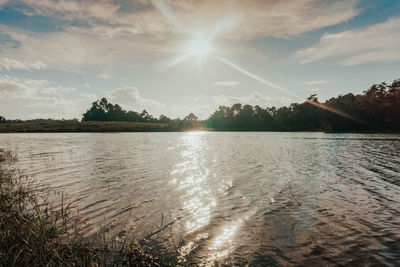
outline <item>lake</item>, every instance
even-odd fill
[[[96,233],[101,225],[108,227],[108,238],[122,239],[126,236],[145,236],[166,227],[160,234],[161,242],[173,249],[174,243],[181,256],[190,255],[192,261],[200,265],[209,265],[215,261],[228,264],[256,266],[277,265],[357,265],[365,263],[384,265],[399,265],[400,259],[400,135],[251,132],[189,132],[185,133],[58,133],[0,134],[0,148],[11,149],[18,155],[17,165],[25,174],[32,175],[48,190],[66,194],[79,218],[84,222],[85,234],[89,238]]]

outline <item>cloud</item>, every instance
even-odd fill
[[[120,34],[177,34],[184,33],[189,35],[195,31],[202,30],[212,34],[213,29],[220,33],[229,33],[229,38],[249,39],[270,36],[285,38],[316,29],[337,24],[348,20],[357,15],[359,11],[356,6],[357,0],[324,1],[320,0],[284,0],[280,1],[272,0],[236,0],[203,1],[191,0],[186,1],[176,0],[131,1],[131,5],[135,7],[124,12],[123,1],[110,1],[102,0],[96,1],[84,0],[21,0],[32,8],[27,11],[31,15],[35,14],[60,18],[64,20],[80,20],[87,21],[94,29],[94,33],[110,37]],[[197,25],[203,25],[200,30]],[[78,30],[78,26],[72,29]]]
[[[192,112],[201,119],[207,119],[220,105],[231,106],[236,103],[247,104],[254,105],[252,106],[258,105],[264,108],[273,106],[278,107],[288,105],[292,102],[290,98],[282,97],[273,97],[265,96],[258,92],[254,92],[250,94],[242,96],[238,96],[216,95],[212,96],[208,95],[200,95],[196,96],[196,102],[188,104],[188,101],[180,103],[170,107],[166,107],[166,115],[170,116],[173,118],[178,117],[182,118],[186,116],[190,112]]]
[[[308,31],[343,22],[357,15],[356,0],[330,2],[319,0],[286,0],[280,1],[270,0],[260,1],[256,0],[236,1],[227,0],[215,1],[201,1],[189,0],[184,2],[176,0],[153,1],[159,9],[165,4],[167,7],[163,15],[150,1],[144,0],[130,2],[105,0],[94,1],[89,0],[19,0],[16,3],[25,3],[25,8],[21,5],[12,5],[34,19],[34,15],[51,18],[52,23],[62,30],[51,32],[33,32],[1,25],[0,33],[9,37],[16,45],[0,48],[0,57],[7,58],[8,62],[1,64],[3,69],[11,68],[30,69],[42,69],[46,67],[52,69],[72,70],[76,71],[83,68],[117,63],[132,66],[132,62],[139,65],[138,60],[144,57],[151,58],[161,55],[181,54],[180,45],[184,40],[193,38],[194,34],[201,32],[208,36],[215,36],[222,39],[218,44],[224,52],[237,54],[241,48],[238,42],[231,42],[270,36],[281,38],[288,38]],[[171,23],[171,11],[176,21]],[[224,49],[226,43],[230,43],[230,48]],[[246,54],[250,49],[246,47]],[[176,26],[177,23],[183,27]]]
[[[217,105],[225,105],[230,106],[236,103],[246,104],[253,105],[258,105],[262,107],[281,106],[287,105],[291,103],[293,99],[286,97],[274,97],[264,96],[258,92],[254,92],[249,95],[245,96],[228,96],[224,95],[214,96],[214,102],[219,104]]]
[[[119,88],[115,89],[108,93],[107,97],[112,103],[120,105],[129,110],[135,111],[139,111],[145,109],[151,114],[153,113],[160,116],[160,108],[164,106],[164,105],[157,101],[145,98],[140,95],[140,91],[134,87],[125,87],[123,88]]]
[[[8,1],[9,0],[0,0],[0,10],[1,8],[1,7],[5,5]]]
[[[31,80],[21,79],[13,77],[6,75],[0,75],[0,98],[5,99],[5,98],[16,97],[28,96],[29,95],[39,88],[43,87],[48,82],[44,80]]]
[[[311,81],[305,82],[305,84],[310,85],[314,85],[325,84],[329,82],[325,80],[313,80],[315,81]]]
[[[115,77],[112,76],[106,73],[102,73],[98,75],[97,76],[97,77],[105,80],[111,80],[115,78]]]
[[[239,82],[237,81],[218,81],[220,82],[216,82],[212,85],[218,86],[231,87],[233,87],[239,84]]]
[[[23,88],[17,83],[16,82],[3,77],[1,77],[0,80],[0,99],[3,99],[7,97],[8,96],[12,96],[17,94],[23,91]]]
[[[57,15],[64,18],[69,19],[87,19],[91,18],[96,19],[101,19],[106,21],[112,19],[116,14],[120,6],[115,4],[111,1],[99,0],[98,1],[78,0],[73,1],[69,0],[23,0],[21,1],[28,5],[33,9],[30,14],[34,13],[38,15],[53,16]]]
[[[301,63],[307,63],[327,58],[335,60],[340,64],[345,66],[349,66],[361,64],[369,62],[375,62],[400,61],[400,18],[392,18],[385,22],[370,26],[362,29],[347,31],[331,34],[326,34],[322,36],[318,43],[306,49],[296,52],[296,56],[301,60]]]
[[[165,49],[160,42],[152,42],[151,37],[123,37],[111,39],[103,39],[99,36],[67,31],[47,33],[33,33],[5,26],[0,26],[0,34],[4,34],[19,45],[0,50],[0,57],[8,59],[0,63],[5,68],[12,68],[41,69],[45,67],[52,69],[73,70],[75,71],[81,68],[97,66],[112,65],[117,62],[121,65],[127,65],[132,66],[132,59],[137,57],[139,52],[141,56],[146,55],[150,57],[160,52],[160,49]],[[142,47],[146,47],[144,51]]]
[[[292,100],[286,97],[273,97],[265,96],[258,92],[254,92],[248,95],[242,96],[238,96],[216,95],[217,96],[200,95],[196,96],[197,100],[196,103],[183,102],[172,105],[166,105],[157,101],[145,98],[140,95],[140,91],[134,87],[126,87],[124,88],[118,88],[113,90],[106,95],[107,99],[114,104],[118,104],[128,110],[139,111],[146,109],[151,114],[157,116],[163,114],[174,118],[178,117],[183,118],[190,112],[192,112],[202,119],[205,119],[217,109],[219,105],[223,105],[230,106],[236,103],[255,105],[258,105],[262,107],[269,107],[274,106],[278,107],[290,104]]]
[[[31,62],[19,61],[14,59],[8,58],[0,58],[0,70],[15,70],[13,69],[20,70],[40,70],[46,68],[46,65],[42,62],[41,61]]]
[[[71,87],[55,86],[50,82],[46,80],[41,80],[23,79],[6,75],[0,75],[0,100],[2,104],[0,106],[0,113],[8,118],[12,119],[21,118],[25,119],[42,118],[63,118],[80,117],[83,112],[93,98],[89,99],[83,95],[78,93],[75,88]],[[72,94],[76,94],[74,99],[70,97]]]

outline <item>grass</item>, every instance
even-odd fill
[[[92,121],[88,122],[68,121],[45,121],[43,122],[22,122],[0,123],[0,133],[27,132],[141,132],[164,131],[168,131],[168,124],[162,123],[127,122],[110,122]]]
[[[22,175],[15,166],[15,157],[12,153],[0,150],[0,266],[175,266],[178,262],[176,254],[158,244],[154,239],[125,241],[121,244],[106,241],[104,234],[102,241],[89,243],[83,240],[78,226],[72,221],[70,206],[66,204],[63,197],[60,204],[54,206],[40,192],[38,185],[32,177]]]

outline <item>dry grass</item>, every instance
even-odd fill
[[[154,123],[132,122],[102,122],[92,121],[88,122],[68,121],[50,121],[48,122],[22,122],[4,123],[0,123],[0,133],[25,132],[141,132],[164,131],[168,131],[168,124],[162,123]]]
[[[30,177],[24,176],[14,166],[15,159],[14,154],[0,150],[0,266],[175,266],[178,261],[175,253],[168,250],[159,245],[153,240],[132,241],[117,245],[104,239],[100,242],[94,243],[89,243],[82,240],[78,229],[70,219],[70,207],[64,203],[64,197],[59,205],[53,206],[38,190],[38,184]]]

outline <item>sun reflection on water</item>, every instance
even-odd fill
[[[238,219],[224,227],[222,229],[221,233],[213,239],[212,244],[208,249],[210,253],[209,256],[209,260],[211,261],[218,260],[218,259],[226,257],[230,251],[232,247],[232,241],[238,229],[243,223],[243,219]]]
[[[176,184],[178,191],[182,192],[181,200],[184,211],[189,214],[188,219],[185,225],[187,233],[191,233],[205,226],[209,223],[211,215],[210,215],[212,207],[216,207],[216,200],[213,195],[208,180],[210,171],[207,165],[206,151],[208,149],[206,141],[201,137],[207,132],[191,132],[183,135],[182,138],[182,144],[185,149],[182,151],[181,155],[184,161],[178,164],[176,164],[174,169],[171,173],[172,178],[171,183]]]
[[[216,163],[216,159],[210,155],[207,139],[202,136],[208,133],[200,132],[193,132],[182,135],[180,144],[183,149],[181,153],[182,158],[182,162],[176,164],[171,172],[171,181],[180,197],[183,215],[185,219],[181,225],[184,229],[184,237],[188,241],[178,249],[181,259],[188,255],[194,251],[202,251],[207,253],[206,263],[225,258],[234,248],[233,242],[239,229],[247,219],[247,216],[237,216],[236,220],[221,225],[219,221],[213,220],[212,213],[216,211],[218,196],[227,194],[228,190],[232,187],[232,180],[228,179],[224,179],[211,171],[212,165]]]
[[[233,221],[227,223],[222,227],[220,229],[218,233],[215,237],[211,239],[211,242],[207,249],[209,257],[206,260],[206,265],[212,264],[216,261],[225,259],[234,250],[235,246],[234,241],[238,234],[239,230],[243,225],[255,212],[255,210],[251,210],[253,211],[248,212],[244,215]]]

